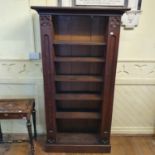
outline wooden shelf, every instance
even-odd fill
[[[103,81],[101,77],[99,76],[87,76],[79,75],[81,76],[77,75],[72,76],[74,75],[70,76],[72,75],[58,75],[55,77],[55,81],[60,81],[73,82],[77,82],[75,81],[82,82],[102,82]]]
[[[56,57],[55,60],[55,62],[76,62],[74,63],[79,62],[97,62],[102,63],[100,62],[104,62],[106,61],[102,58],[92,57]]]
[[[72,93],[68,94],[64,94],[60,93],[62,94],[56,94],[56,100],[80,100],[78,101],[83,100],[90,100],[93,101],[91,100],[97,101],[102,99],[103,98],[99,95],[95,94],[74,94]]]
[[[57,112],[56,114],[56,118],[59,119],[100,119],[100,114],[96,112]]]
[[[66,40],[54,40],[54,44],[57,45],[88,45],[95,46],[93,45],[100,46],[104,46],[107,44],[104,42],[90,41],[80,41]]]

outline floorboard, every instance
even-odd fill
[[[82,155],[155,155],[155,137],[151,136],[112,136],[111,141],[112,146],[112,150],[110,154],[105,154],[107,153],[101,154],[94,154],[96,153],[91,154],[87,153],[83,153]],[[28,143],[16,143],[12,144],[0,144],[0,155],[30,155],[30,147]],[[37,142],[35,142],[35,150],[36,154],[34,155],[81,155],[81,153],[48,153],[44,152],[43,146],[44,142],[44,138],[43,137],[39,137]]]

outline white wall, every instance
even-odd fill
[[[125,59],[126,60],[146,60],[150,61],[151,60],[155,60],[155,51],[154,53],[155,47],[155,40],[154,36],[155,32],[154,29],[155,25],[155,21],[151,18],[154,14],[155,1],[151,0],[148,1],[144,0],[142,2],[142,14],[140,18],[140,23],[138,27],[133,30],[128,30],[124,31],[122,30],[121,36],[121,40],[119,56],[119,60]]]
[[[133,30],[124,30],[122,27],[121,34],[119,56],[117,71],[115,95],[114,110],[112,128],[112,133],[139,133],[141,134],[154,133],[155,125],[155,51],[155,40],[154,33],[155,21],[151,18],[155,12],[155,0],[151,0],[149,1],[143,1],[142,9],[143,11],[141,17],[139,26]],[[32,1],[24,0],[0,0],[0,25],[0,98],[29,97],[35,97],[36,101],[37,115],[37,125],[39,133],[45,132],[44,113],[43,92],[42,69],[41,61],[28,61],[28,53],[35,51],[40,52],[40,43],[38,21],[38,17],[35,12],[34,24],[34,31],[32,25],[32,11],[29,10],[29,4],[34,5],[54,5],[56,4],[54,0],[30,0]],[[3,121],[2,124],[4,132],[26,132],[25,126],[25,122],[19,121]],[[34,32],[36,38],[32,37]],[[34,39],[36,43],[36,48],[34,45]]]
[[[29,5],[28,1],[24,0],[17,0],[13,1],[9,0],[0,0],[0,47],[0,58],[3,59],[23,59],[28,58],[28,52],[31,51],[31,52],[34,51],[33,31],[32,26],[32,20],[30,12]]]

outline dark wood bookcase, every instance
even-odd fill
[[[110,136],[112,112],[113,102],[114,88],[117,59],[119,36],[121,19],[121,15],[128,9],[122,7],[100,8],[87,8],[75,7],[71,8],[51,7],[31,7],[39,12],[40,18],[42,52],[43,71],[44,79],[44,84],[46,117],[47,137],[46,146],[45,144],[46,151],[61,152],[110,152]]]

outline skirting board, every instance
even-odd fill
[[[112,127],[112,129],[111,133],[115,135],[120,134],[133,135],[137,134],[135,135],[148,135],[146,134],[151,135],[155,134],[155,127]]]
[[[155,127],[112,127],[112,130],[111,131],[112,135],[151,135],[155,134]],[[44,134],[44,132],[42,128],[38,126],[37,130],[38,134],[42,134],[40,135]],[[21,129],[20,132],[17,128],[16,132],[14,129],[13,132],[15,134],[19,134],[19,133],[21,134],[26,134],[27,133],[26,129],[23,133],[21,133]],[[5,134],[11,133],[6,131],[6,130],[3,131],[4,133]]]

